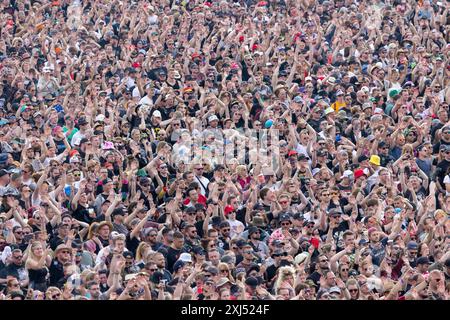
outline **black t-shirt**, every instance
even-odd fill
[[[130,238],[130,236],[131,232],[126,235],[126,248],[133,253],[134,257],[136,255],[136,251],[140,243],[140,242],[137,237]]]
[[[169,247],[167,255],[167,268],[172,274],[173,270],[173,267],[175,263],[178,259],[182,252],[182,250],[178,250],[171,247]]]
[[[349,225],[347,221],[342,221],[338,226],[338,227],[334,229],[332,233],[334,241],[336,244],[336,251],[338,252],[344,249],[343,233],[347,230],[349,229]],[[327,230],[323,232],[320,232],[320,236],[325,240],[326,236],[327,235],[329,226],[328,226]]]
[[[52,261],[49,269],[50,273],[50,286],[56,286],[60,279],[64,278],[64,272],[63,265],[57,260],[55,259],[53,260]]]

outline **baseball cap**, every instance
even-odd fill
[[[163,118],[162,117],[161,112],[159,110],[155,110],[153,113],[153,117]]]
[[[407,246],[407,250],[416,250],[418,249],[418,245],[417,242],[413,241],[409,241],[411,242],[408,242]]]
[[[279,219],[280,222],[286,221],[290,221],[290,217],[291,218],[289,214],[282,214]]]
[[[341,179],[348,178],[352,176],[353,174],[354,173],[350,170],[345,170],[343,174],[340,178]]]
[[[259,282],[257,278],[253,277],[249,277],[245,280],[245,284],[253,288],[256,288],[259,284]]]
[[[424,256],[420,257],[416,260],[416,263],[417,265],[426,264],[428,265],[431,264],[431,263],[428,257]]]

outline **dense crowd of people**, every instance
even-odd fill
[[[421,0],[181,0],[97,0],[6,0],[0,1],[0,300],[448,300],[450,285],[450,125],[449,116],[450,88],[449,1]]]

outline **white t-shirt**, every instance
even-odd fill
[[[443,181],[445,185],[450,184],[450,175],[446,175]],[[446,196],[450,195],[450,192],[446,191]]]

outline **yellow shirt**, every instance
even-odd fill
[[[334,102],[331,106],[335,111],[336,112],[338,112],[340,108],[345,107],[346,105],[346,103],[344,102],[339,102],[338,101]]]

